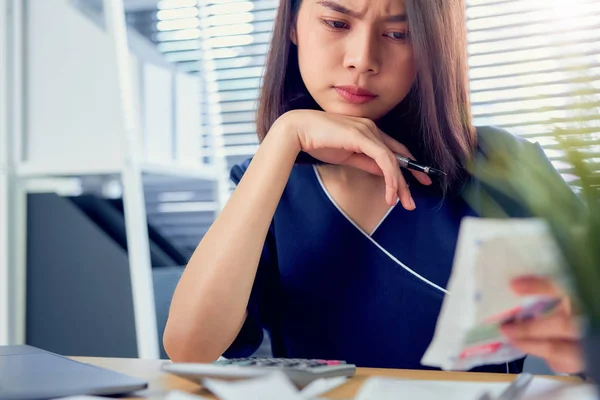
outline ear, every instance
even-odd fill
[[[290,34],[290,39],[294,45],[296,45],[298,44],[297,37],[297,31],[295,26],[294,25],[291,29]]]

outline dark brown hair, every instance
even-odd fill
[[[463,174],[462,165],[470,157],[476,146],[476,133],[472,125],[468,85],[466,25],[464,0],[405,0],[418,76],[416,83],[403,103],[409,102],[408,109],[415,110],[417,115],[418,135],[428,162],[448,173],[447,181],[443,186],[452,186]],[[298,66],[297,49],[290,39],[290,33],[302,0],[281,0],[276,18],[272,41],[266,63],[257,113],[257,129],[259,140],[263,140],[273,123],[285,112],[293,108],[305,108],[291,105],[292,101],[304,87]],[[403,142],[416,155],[402,136],[395,135],[387,129],[387,133]],[[399,112],[393,109],[390,113]]]

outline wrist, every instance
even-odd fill
[[[292,154],[295,159],[302,149],[298,133],[298,127],[295,120],[294,110],[282,115],[274,122],[266,136],[264,141],[271,141],[276,142],[280,149],[287,153]]]

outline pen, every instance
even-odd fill
[[[477,400],[520,400],[523,396],[527,388],[533,379],[533,375],[528,373],[521,373],[498,397],[494,397],[488,392],[481,395]]]
[[[416,163],[408,158],[399,155],[395,155],[398,161],[400,166],[401,167],[418,171],[422,172],[429,175],[442,176],[448,175],[442,171],[429,166],[424,166]]]
[[[528,373],[522,373],[507,387],[505,391],[501,393],[497,400],[518,400],[522,398],[528,386],[531,382],[533,378],[533,375]]]

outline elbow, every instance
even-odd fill
[[[215,361],[219,358],[221,351],[215,351],[215,346],[211,346],[204,340],[198,339],[203,337],[201,332],[190,333],[168,321],[164,332],[162,340],[165,350],[170,360],[175,363],[211,363]]]

